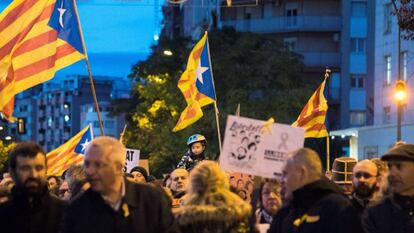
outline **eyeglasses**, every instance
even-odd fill
[[[368,179],[373,177],[377,177],[374,175],[372,175],[368,173],[364,172],[356,172],[354,175],[354,177],[359,178],[357,179],[364,177],[362,178]]]

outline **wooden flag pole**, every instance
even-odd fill
[[[240,102],[237,106],[237,107],[235,115],[239,117],[240,117]]]
[[[218,137],[219,149],[220,153],[222,152],[221,137],[219,122],[219,113],[217,105],[217,104],[216,100],[214,103],[215,113],[216,121],[217,129]]]
[[[125,125],[122,132],[121,132],[119,140],[123,145],[123,139],[127,126],[127,124],[125,124]]]
[[[84,38],[81,25],[79,16],[76,3],[76,0],[72,0],[74,9],[77,19],[79,31],[81,39],[82,45],[84,52],[86,65],[90,82],[91,84],[91,88],[94,101],[97,114],[100,128],[101,136],[104,136],[104,130],[100,113],[100,110],[99,105],[97,99],[94,83],[91,72],[90,65],[86,49]]]
[[[217,103],[217,98],[215,88],[215,84],[212,69],[212,64],[210,54],[209,44],[208,37],[206,38],[208,53],[208,57],[210,65],[210,70],[212,81],[215,97],[214,106],[215,112],[215,116],[217,129],[218,139],[219,149],[220,153],[222,152],[221,135],[219,121],[219,113]],[[207,34],[207,31],[205,31],[205,34]]]
[[[330,145],[329,132],[326,138],[326,159],[327,165],[326,167],[327,171],[330,171]],[[328,82],[329,75],[330,77],[331,70],[327,67],[325,71],[325,77]],[[326,82],[325,84],[325,89],[326,87]]]
[[[326,165],[327,171],[330,171],[330,143],[329,134],[326,138],[326,142],[327,158],[327,167]]]

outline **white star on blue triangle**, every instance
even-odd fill
[[[84,154],[87,146],[90,142],[92,140],[92,136],[91,129],[90,126],[87,131],[84,134],[79,142],[76,146],[74,151],[79,154]]]
[[[196,86],[199,92],[205,95],[214,100],[215,100],[215,92],[213,84],[212,73],[210,61],[209,50],[208,52],[207,40],[204,44],[202,52],[200,56],[200,58],[198,66],[196,72]]]

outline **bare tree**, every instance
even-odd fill
[[[413,40],[414,38],[414,1],[410,0],[400,0],[398,5],[397,0],[392,0],[394,10],[393,14],[397,16],[398,22],[400,28],[402,33],[402,37],[405,39]]]

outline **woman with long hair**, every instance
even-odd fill
[[[249,204],[243,201],[240,197],[229,190],[229,177],[221,170],[216,162],[210,161],[202,161],[190,172],[190,182],[189,189],[185,198],[183,206],[179,208],[175,214],[178,222],[183,233],[201,232],[206,233],[236,233],[248,232],[248,218],[251,212],[251,208]]]

